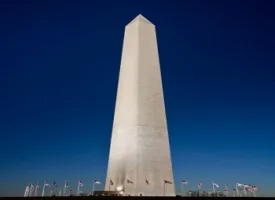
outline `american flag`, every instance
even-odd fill
[[[50,187],[50,184],[46,182],[45,182],[44,186],[48,187],[49,185]]]
[[[219,187],[219,185],[214,182],[213,181],[213,186],[220,188]]]
[[[37,189],[39,189],[39,185],[37,183],[36,188]]]
[[[97,180],[95,180],[94,183],[97,184],[101,184],[101,182]]]
[[[149,184],[149,182],[146,178],[145,182],[148,186]]]
[[[172,182],[167,180],[165,180],[164,183],[167,184],[172,184]]]
[[[54,181],[53,184],[55,187],[58,187],[57,183]]]
[[[82,182],[80,179],[78,183],[80,186],[84,186],[83,182]]]
[[[110,181],[110,185],[114,185],[113,181],[111,179]]]
[[[183,181],[182,179],[181,183],[184,184],[188,184],[188,182],[187,181]]]
[[[236,185],[239,187],[244,187],[246,185],[238,183]]]
[[[258,187],[256,186],[252,186],[252,189],[255,191],[259,190],[258,189]]]
[[[202,183],[200,182],[198,182],[198,186],[202,186]]]
[[[67,180],[65,183],[65,187],[69,187]]]
[[[132,184],[133,184],[133,182],[129,180],[127,180],[127,183]]]

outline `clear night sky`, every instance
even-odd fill
[[[105,181],[122,46],[124,26],[141,13],[156,25],[169,130],[175,181],[179,189],[180,180],[188,180],[191,188],[196,189],[196,181],[203,181],[203,189],[212,189],[211,180],[215,181],[223,187],[226,182],[231,190],[236,182],[259,185],[261,194],[274,195],[275,161],[275,45],[274,10],[275,6],[271,0],[261,1],[242,1],[238,0],[218,1],[158,1],[80,1],[24,1],[2,0],[0,4],[0,184],[0,195],[23,195],[26,184],[54,180],[60,185],[67,179],[75,193],[78,178],[85,182],[84,191],[91,191],[93,179]],[[104,189],[102,184],[96,189]]]

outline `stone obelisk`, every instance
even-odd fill
[[[168,134],[162,83],[158,51],[155,26],[149,21],[141,15],[139,15],[125,27],[124,39],[119,78],[111,142],[105,190],[116,191],[121,191],[126,195],[164,196],[175,196],[175,192]]]

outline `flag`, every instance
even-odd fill
[[[251,191],[252,189],[252,185],[248,185],[247,189],[249,190],[247,191]]]
[[[133,182],[129,180],[127,180],[127,183],[132,184],[133,184]]]
[[[259,190],[258,189],[258,187],[256,186],[252,186],[252,190],[255,191]]]
[[[65,187],[69,187],[67,180],[65,183]]]
[[[54,181],[53,184],[55,187],[58,187],[57,183]]]
[[[114,185],[113,181],[111,179],[110,181],[110,185]]]
[[[171,184],[173,183],[167,180],[165,180],[164,183],[167,184]]]
[[[214,186],[219,188],[219,185],[214,182],[212,182],[213,186]]]
[[[101,184],[101,182],[97,180],[96,181],[95,179],[94,184]]]
[[[49,183],[45,182],[44,185],[45,187],[49,187],[51,185]]]
[[[148,186],[149,184],[149,182],[146,178],[145,182]]]
[[[183,181],[182,179],[181,183],[184,184],[188,184],[188,182],[187,181]]]
[[[79,180],[78,184],[80,184],[80,186],[84,186],[83,182],[80,180]]]
[[[233,189],[233,191],[236,191],[236,189]]]
[[[36,189],[39,189],[39,185],[36,185]]]
[[[202,186],[202,182],[198,182],[198,187],[201,187]]]
[[[244,184],[237,183],[236,185],[239,187],[244,187]]]

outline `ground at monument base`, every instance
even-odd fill
[[[163,200],[198,200],[200,199],[205,200],[209,199],[214,200],[224,200],[228,199],[241,200],[245,199],[246,200],[250,199],[257,200],[268,200],[275,199],[275,197],[182,197],[178,196],[174,197],[143,197],[138,196],[134,197],[124,196],[115,196],[111,197],[101,196],[77,196],[79,197],[73,196],[69,196],[71,197],[0,197],[0,200],[54,200],[52,199],[61,200],[106,200],[110,199],[117,200]]]

